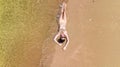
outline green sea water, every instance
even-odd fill
[[[0,67],[37,67],[39,66],[39,62],[41,57],[42,45],[44,44],[42,44],[47,37],[49,37],[50,33],[52,32],[48,31],[54,27],[50,26],[56,24],[55,18],[57,9],[58,8],[57,4],[59,3],[55,0],[0,0]]]

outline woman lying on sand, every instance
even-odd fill
[[[58,21],[59,23],[58,24],[59,24],[58,32],[57,35],[55,36],[54,40],[58,45],[62,46],[65,41],[65,45],[63,48],[65,50],[68,45],[69,42],[69,38],[66,30],[66,23],[67,23],[67,19],[66,19],[66,3],[64,1],[61,6],[60,6],[61,8],[60,16],[59,16]],[[59,37],[59,38],[58,38]],[[58,38],[58,39],[57,38]]]

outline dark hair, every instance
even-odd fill
[[[59,38],[58,41],[60,43],[64,43],[65,42],[65,38]]]

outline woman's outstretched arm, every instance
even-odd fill
[[[69,43],[69,38],[67,33],[65,33],[66,37],[66,42],[64,48],[63,46],[63,50],[67,50],[66,49]]]
[[[58,32],[58,34],[54,37],[54,41],[60,46],[63,44],[60,44],[57,40],[58,36],[60,36],[60,32]]]

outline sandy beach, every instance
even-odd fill
[[[64,51],[63,52],[62,47],[58,46],[53,40],[53,38],[57,31],[57,25],[56,18],[57,12],[59,9],[59,2],[62,0],[1,0],[0,3],[0,67],[120,67],[120,1],[118,0],[68,0],[67,5],[67,17],[68,21],[67,25],[67,29],[70,40],[70,42],[66,50]]]
[[[120,66],[119,61],[120,63],[120,57],[119,59],[120,53],[120,49],[118,48],[120,43],[120,23],[119,25],[120,17],[120,8],[119,10],[120,4],[119,6],[120,1],[118,0],[113,1],[113,0],[75,0],[69,0],[67,7],[68,24],[67,27],[68,32],[70,39],[70,43],[68,46],[66,51],[63,51],[61,47],[57,45],[56,48],[55,53],[53,57],[53,60],[50,67],[118,67]]]

